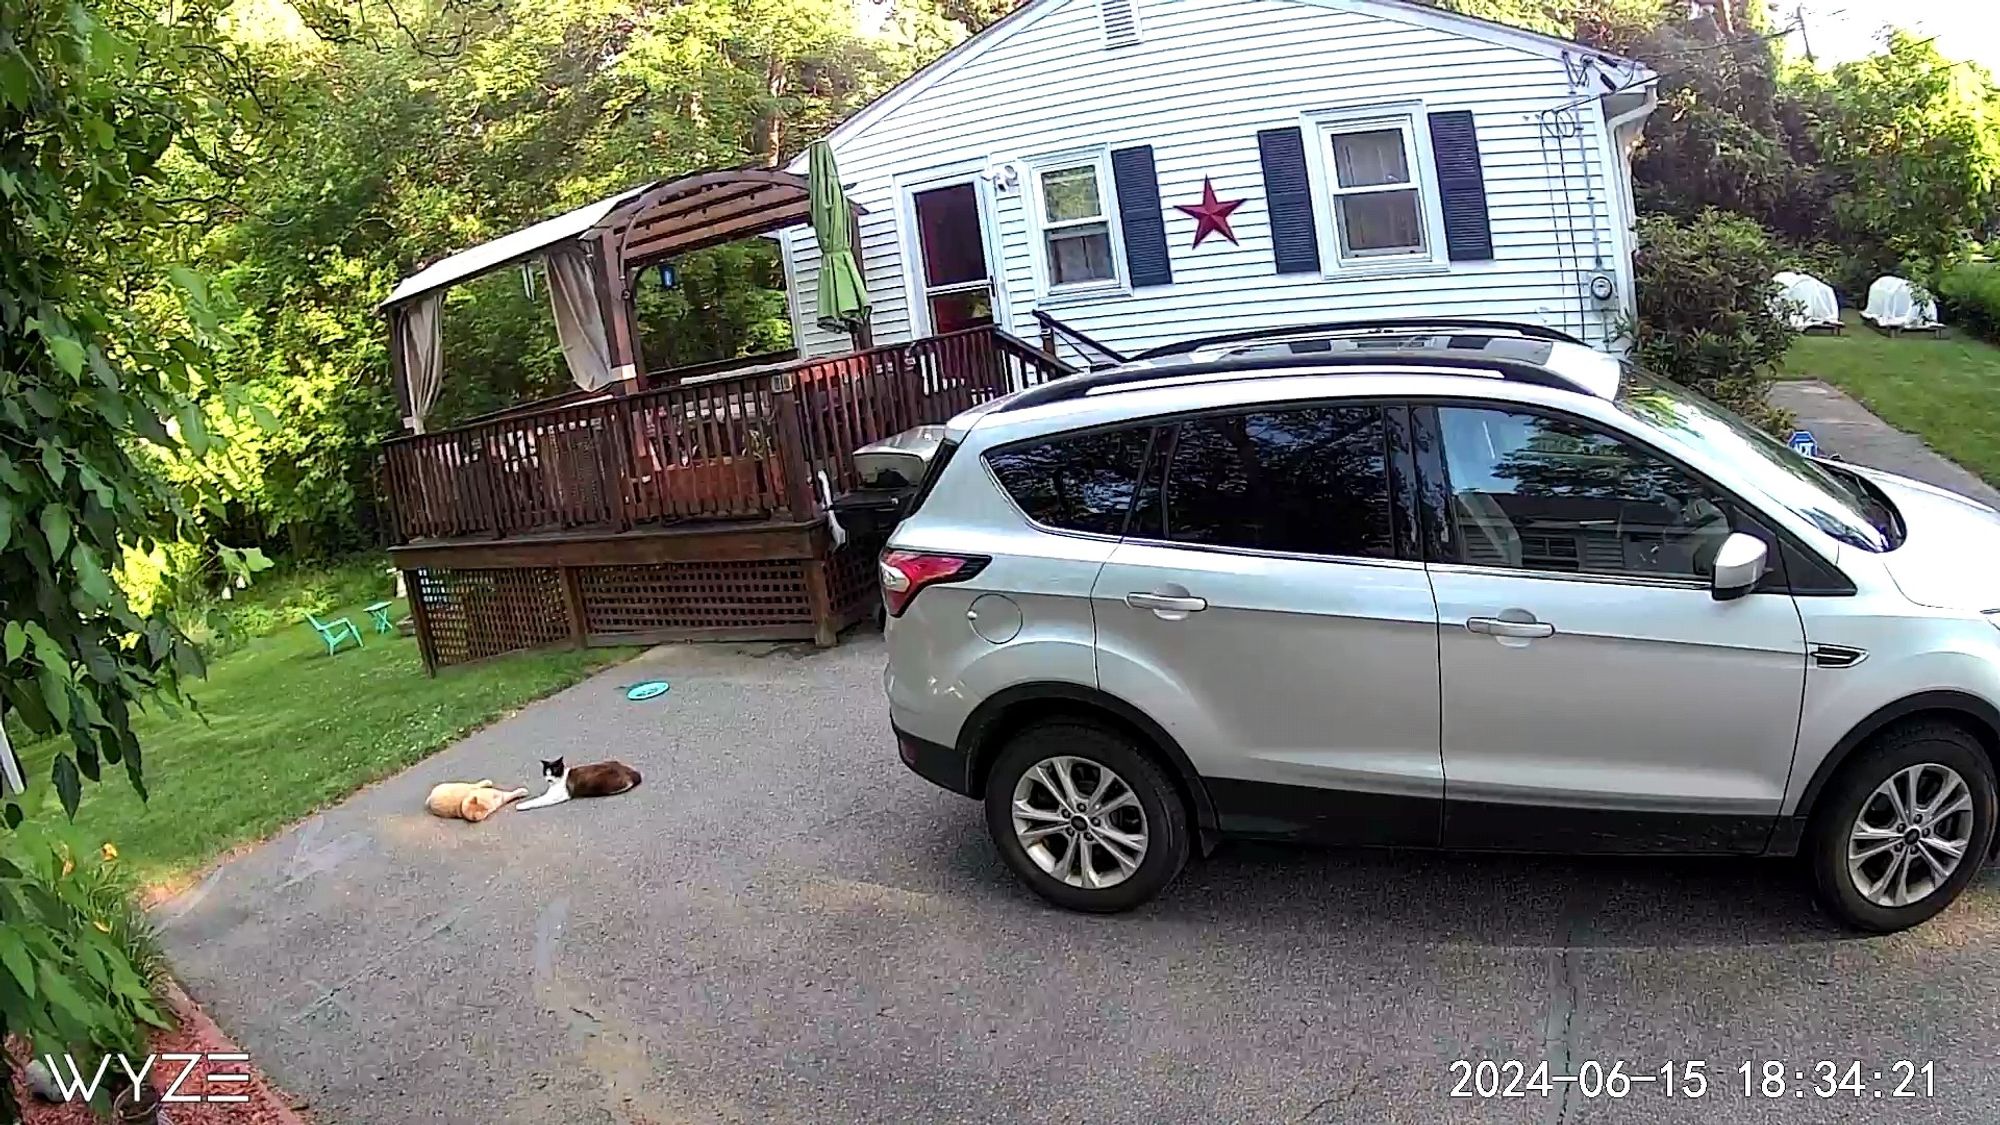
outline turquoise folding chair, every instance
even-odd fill
[[[351,640],[356,647],[363,647],[362,634],[349,619],[344,617],[330,622],[322,622],[308,612],[307,619],[326,645],[330,657],[336,653],[341,643]]]

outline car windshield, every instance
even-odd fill
[[[1614,404],[1636,420],[1673,433],[1679,440],[1706,447],[1739,469],[1763,492],[1839,541],[1876,553],[1893,549],[1902,538],[1896,515],[1883,497],[1859,477],[1804,456],[1724,408],[1693,391],[1627,363]]]

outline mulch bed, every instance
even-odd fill
[[[179,1095],[246,1094],[250,1101],[237,1103],[177,1102],[162,1106],[162,1119],[174,1125],[307,1125],[298,1110],[304,1105],[270,1084],[253,1063],[211,1063],[204,1060],[180,1083]],[[149,1048],[156,1055],[175,1052],[208,1054],[242,1052],[177,985],[168,984],[166,999],[178,1026],[149,1036]],[[82,1103],[53,1104],[32,1100],[18,1073],[14,1080],[14,1095],[23,1112],[23,1125],[98,1125],[103,1120]],[[187,1063],[162,1060],[148,1077],[149,1083],[163,1093]],[[203,1079],[209,1073],[249,1073],[251,1082],[208,1085]],[[24,1044],[16,1038],[8,1041],[9,1056],[25,1061]],[[111,1075],[122,1073],[114,1059],[104,1085],[112,1087]]]

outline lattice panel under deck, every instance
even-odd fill
[[[427,568],[413,572],[412,593],[422,601],[434,662],[439,666],[462,663],[510,651],[554,643],[570,636],[559,574],[554,568],[473,569]]]
[[[853,543],[835,552],[828,561],[830,597],[835,617],[841,620],[851,620],[863,613],[879,596],[879,573],[877,565],[880,545],[878,540],[862,543]]]
[[[581,567],[577,572],[587,630],[593,636],[670,629],[760,628],[813,622],[803,569],[812,563],[800,560],[650,564],[626,566]]]

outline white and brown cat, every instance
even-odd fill
[[[640,772],[625,764],[615,760],[574,767],[566,767],[563,758],[542,761],[544,777],[549,780],[549,789],[541,796],[518,804],[516,809],[527,810],[551,806],[575,798],[604,797],[623,793],[637,786],[641,780]]]

